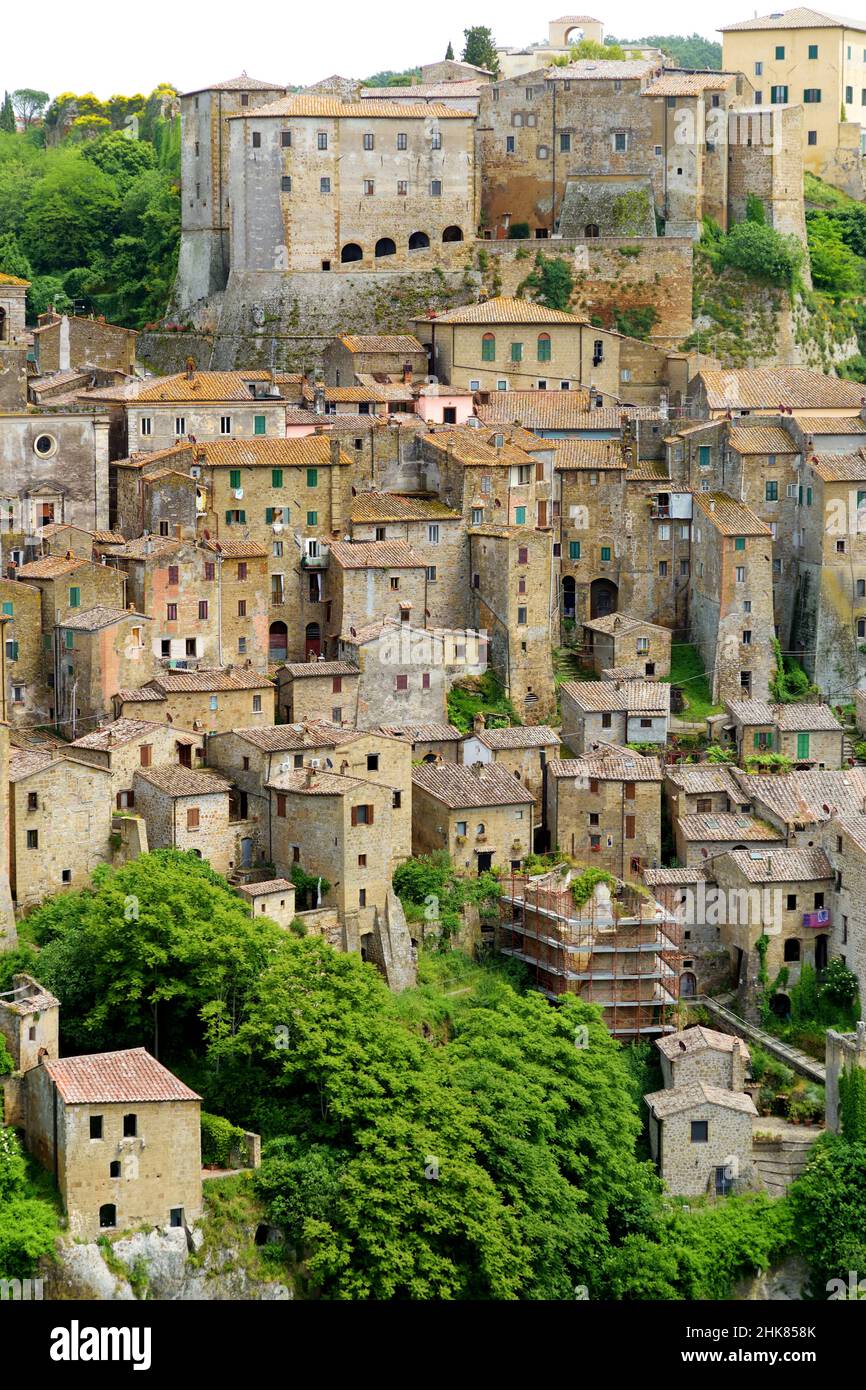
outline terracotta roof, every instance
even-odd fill
[[[661,96],[701,96],[704,91],[726,89],[736,82],[736,74],[717,71],[696,72],[682,71],[665,71],[643,90],[643,95],[652,97]]]
[[[228,538],[223,537],[219,540],[209,539],[202,542],[202,548],[214,553],[220,554],[227,558],[267,558],[268,550],[262,545],[251,540]]]
[[[462,306],[435,314],[430,320],[425,316],[415,321],[463,325],[480,324],[567,324],[576,327],[587,324],[588,320],[578,315],[546,307],[532,301],[511,296],[497,296],[479,303]]]
[[[582,59],[561,67],[552,67],[546,70],[545,77],[547,81],[580,80],[637,80],[659,70],[660,64],[655,60],[644,60]]]
[[[237,886],[236,893],[253,898],[277,892],[295,892],[294,885],[288,880],[284,878],[276,878],[268,880]]]
[[[650,629],[672,635],[670,630],[648,620],[642,620],[624,613],[614,613],[594,619],[583,621],[582,626],[596,632],[617,636],[624,636],[634,631]]]
[[[230,116],[234,120],[253,118],[288,117],[318,117],[338,119],[376,118],[461,119],[472,119],[474,114],[471,110],[455,109],[436,103],[394,103],[364,101],[344,102],[337,96],[312,96],[302,93],[281,98],[265,106],[250,109]]]
[[[582,710],[594,712],[609,712],[640,711],[645,713],[668,714],[670,707],[670,686],[666,683],[641,680],[618,682],[608,681],[586,681],[564,682],[560,688],[563,693],[567,693]]]
[[[351,501],[350,520],[355,523],[388,521],[401,522],[418,521],[461,520],[460,514],[449,508],[436,497],[413,497],[371,490],[359,492]]]
[[[655,483],[671,481],[671,475],[666,463],[646,460],[630,466],[626,475],[626,483],[647,481]]]
[[[503,728],[486,728],[475,735],[471,732],[467,737],[477,736],[483,744],[492,750],[506,750],[526,748],[543,748],[560,745],[560,740],[557,732],[548,726],[518,726]]]
[[[626,470],[627,464],[623,456],[622,440],[618,439],[589,439],[574,438],[558,441],[555,467],[557,471],[582,470]]]
[[[771,528],[758,518],[752,510],[723,492],[694,492],[692,501],[707,521],[711,522],[723,536],[772,536]]]
[[[325,436],[315,434],[296,438],[273,438],[263,437],[240,440],[222,440],[200,443],[194,446],[194,461],[212,466],[236,468],[241,467],[285,467],[328,466],[331,462],[331,440]],[[340,464],[347,465],[352,462],[348,455],[341,451],[339,457]],[[332,422],[335,417],[317,417]]]
[[[834,821],[834,825],[849,837],[860,850],[866,851],[866,814],[847,814],[837,816]]]
[[[33,1013],[54,1007],[59,1007],[59,1000],[48,991],[37,981],[29,976],[23,975],[24,983],[13,986],[12,990],[0,992],[0,1001],[5,1010],[25,1017]]]
[[[189,768],[173,764],[157,767],[136,769],[134,778],[143,780],[169,796],[175,798],[216,794],[226,794],[230,789],[230,783],[213,771]]]
[[[430,431],[421,436],[425,446],[430,447],[444,455],[452,457],[466,466],[503,467],[513,464],[526,465],[534,462],[525,450],[513,444],[503,435],[503,445],[490,444],[480,431],[467,427],[457,429]]]
[[[731,851],[727,856],[749,882],[759,883],[799,881],[816,881],[833,878],[833,869],[823,849],[798,848],[773,850],[755,857],[747,851]]]
[[[324,388],[324,399],[328,402],[359,403],[402,402],[408,405],[415,402],[415,394],[411,385],[387,382],[373,384],[359,384],[340,386],[329,386]],[[310,387],[304,387],[304,399],[315,400],[315,391]]]
[[[68,616],[63,621],[62,626],[66,629],[85,632],[94,632],[127,620],[142,622],[152,620],[149,616],[126,609],[118,609],[101,606],[95,606],[94,608]]]
[[[106,750],[152,736],[154,732],[170,728],[175,733],[174,727],[152,721],[129,718],[120,718],[70,743],[71,748]]]
[[[23,749],[11,747],[9,756],[8,779],[11,784],[24,779],[38,772],[42,772],[60,760],[57,754],[34,748]]]
[[[248,668],[236,667],[235,668],[211,669],[200,668],[195,671],[170,670],[162,672],[149,683],[154,687],[166,693],[175,693],[196,691],[215,692],[248,689],[273,689],[273,684],[267,677]]]
[[[158,558],[173,554],[186,543],[180,537],[163,537],[151,535],[138,537],[125,541],[122,546],[113,551],[114,556],[124,559],[139,559]]]
[[[675,787],[686,795],[693,795],[723,793],[738,804],[745,799],[729,768],[722,764],[706,764],[680,764],[666,767],[666,777]]]
[[[463,765],[448,763],[435,764],[422,764],[414,768],[412,774],[413,784],[451,809],[479,808],[494,805],[521,805],[534,803],[534,797],[511,773],[495,763],[487,764],[478,771]]]
[[[103,530],[97,530],[91,533],[94,542],[98,544],[111,545],[118,545],[123,544],[125,539],[122,533],[113,531]]]
[[[866,433],[866,422],[857,415],[834,418],[800,413],[798,417],[798,422],[804,432],[808,435],[815,436],[841,434],[861,435]]]
[[[312,770],[305,768],[288,771],[280,775],[279,780],[273,780],[265,784],[268,788],[282,792],[315,796],[343,796],[357,789],[370,787],[370,782],[354,777],[317,769]]]
[[[273,90],[280,91],[285,90],[286,83],[273,83],[249,77],[244,71],[240,76],[197,89],[192,89],[182,94],[184,96],[195,95],[208,91],[246,91]]]
[[[380,335],[361,335],[343,334],[338,341],[351,352],[360,354],[379,353],[410,354],[427,353],[422,344],[412,335],[402,334]]]
[[[720,32],[731,32],[749,30],[780,30],[801,28],[840,27],[866,32],[866,23],[862,20],[847,19],[817,11],[806,7],[796,7],[787,11],[772,13],[768,16],[752,18],[721,27]]]
[[[801,703],[774,704],[757,700],[726,701],[726,707],[733,718],[740,724],[773,724],[784,731],[834,731],[842,733],[842,728],[830,706],[825,704]]]
[[[807,456],[807,461],[815,474],[825,482],[852,481],[860,482],[866,480],[866,451],[860,449],[854,454],[834,454],[824,453]]]
[[[744,792],[744,797],[761,807],[786,825],[819,823],[828,820],[832,815],[861,814],[866,802],[866,769],[856,768],[819,771],[815,770],[795,771],[783,775],[749,774],[732,768],[732,774]]]
[[[416,568],[425,566],[425,560],[415,553],[404,541],[375,541],[373,542],[331,542],[330,547],[330,556],[343,569],[390,568]]]
[[[741,454],[796,454],[801,451],[791,436],[780,426],[763,426],[757,425],[740,428],[731,428],[728,432],[728,441],[731,447]]]
[[[758,1112],[752,1099],[748,1094],[715,1087],[702,1082],[696,1082],[688,1086],[672,1088],[644,1095],[644,1100],[655,1116],[662,1119],[709,1104],[751,1116],[757,1116]]]
[[[116,693],[116,698],[122,703],[152,703],[164,701],[165,696],[151,687],[146,686],[139,688],[121,688]]]
[[[798,409],[847,408],[858,411],[866,390],[862,384],[850,382],[803,367],[788,366],[751,369],[701,370],[696,378],[704,384],[710,409],[773,408],[783,405]]]
[[[706,869],[702,866],[687,867],[648,869],[644,869],[643,874],[644,881],[648,887],[681,886],[687,886],[706,879]]]
[[[555,778],[578,778],[605,781],[644,781],[661,782],[663,777],[663,764],[660,758],[640,754],[616,745],[610,744],[591,751],[580,758],[568,759],[553,759],[548,764],[549,774]]]
[[[377,731],[393,737],[410,739],[412,743],[462,741],[464,734],[454,726],[448,723],[432,723],[409,725],[395,725],[379,726]]]
[[[687,841],[748,841],[769,842],[781,840],[783,836],[779,830],[754,816],[743,813],[727,813],[720,812],[682,816],[678,821],[678,827]]]
[[[284,752],[337,747],[336,726],[327,733],[323,727],[307,723],[287,724],[233,729],[230,733],[264,752]]]
[[[87,559],[74,556],[69,560],[60,555],[49,555],[20,566],[17,571],[17,578],[22,579],[59,578],[92,563]]]
[[[350,676],[356,676],[360,675],[359,668],[350,662],[337,660],[333,661],[313,661],[293,663],[285,663],[280,669],[286,671],[295,679],[307,679],[319,677]]]
[[[400,102],[400,91],[417,99],[442,100],[453,97],[470,99],[479,96],[488,84],[479,77],[427,83],[415,83],[409,88],[381,87],[363,87],[359,95],[362,101],[383,99]]]
[[[136,404],[171,402],[221,401],[234,401],[246,403],[260,408],[265,404],[280,405],[283,397],[256,399],[250,391],[248,383],[266,383],[270,381],[270,371],[253,370],[248,372],[226,371],[194,371],[190,379],[185,372],[145,381],[135,399]]]
[[[749,1056],[748,1050],[745,1044],[739,1037],[698,1025],[665,1036],[656,1040],[656,1046],[668,1058],[675,1060],[682,1056],[703,1052],[709,1049],[731,1053],[737,1051]]]
[[[106,1104],[132,1102],[199,1101],[200,1097],[163,1066],[142,1047],[128,1050],[46,1060],[42,1065],[52,1079],[62,1100],[67,1104]]]

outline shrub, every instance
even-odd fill
[[[524,222],[511,223],[508,230],[509,239],[517,239],[521,240],[529,238],[530,233],[530,228],[528,223]]]
[[[721,264],[739,269],[751,277],[794,289],[802,262],[802,250],[794,237],[783,235],[773,229],[755,222],[746,221],[733,227],[721,245],[720,256]]]
[[[201,1112],[201,1129],[202,1161],[204,1165],[225,1168],[229,1166],[232,1151],[244,1138],[244,1130],[222,1117]]]

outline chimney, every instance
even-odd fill
[[[481,711],[475,714],[473,721],[473,733],[477,735],[484,731],[486,726],[486,721],[485,716]]]
[[[195,374],[195,359],[191,356],[187,356],[185,364],[185,373],[187,381],[192,381]]]
[[[472,764],[472,771],[481,781],[484,777],[485,773],[485,767],[483,763],[479,761]]]
[[[341,451],[339,438],[332,436],[330,440],[330,460],[331,464],[337,466],[340,462]]]
[[[310,789],[313,785],[315,769],[308,765],[305,771],[305,781],[304,785]]]
[[[402,375],[404,385],[411,385],[413,378],[413,371],[411,362],[404,363]]]

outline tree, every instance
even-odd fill
[[[518,288],[518,294],[522,294],[525,290],[532,290],[535,301],[549,308],[568,311],[574,284],[573,274],[567,261],[560,257],[551,258],[538,251],[535,261],[535,268]]]
[[[8,133],[15,133],[16,129],[16,123],[14,109],[11,97],[8,91],[6,91],[4,97],[2,108],[0,108],[0,129]]]
[[[13,92],[12,99],[15,112],[26,129],[43,113],[49,101],[49,93],[34,89],[22,88]]]
[[[454,52],[452,43],[449,41],[446,52],[445,57],[445,61],[454,61]]]
[[[16,240],[12,234],[0,235],[0,271],[20,278],[29,280],[32,275],[32,269],[26,256],[21,252]]]
[[[36,272],[55,273],[89,262],[113,241],[119,207],[117,191],[110,178],[94,165],[76,157],[74,151],[64,151],[57,154],[50,170],[39,182],[29,200],[24,221],[22,245]]]
[[[617,45],[608,43],[600,44],[593,40],[583,39],[576,44],[572,45],[567,55],[562,55],[553,60],[553,66],[566,66],[571,63],[581,60],[624,60],[626,55],[623,49]]]
[[[491,72],[497,76],[499,72],[499,65],[494,38],[490,28],[483,26],[475,26],[464,30],[464,36],[465,42],[462,56],[463,61]]]
[[[812,1147],[806,1169],[789,1190],[789,1201],[792,1209],[794,1233],[798,1248],[810,1265],[817,1297],[827,1297],[827,1281],[838,1278],[847,1281],[848,1271],[866,1270],[866,1144],[849,1140],[841,1136],[827,1134]]]

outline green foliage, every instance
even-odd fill
[[[766,225],[766,220],[765,207],[762,199],[752,193],[748,193],[746,200],[746,221],[761,225]]]
[[[721,248],[721,264],[737,268],[755,280],[762,280],[791,289],[796,286],[802,261],[802,249],[795,237],[781,234],[774,229],[756,222],[748,221],[734,226],[724,239]]]
[[[389,86],[400,87],[409,86],[416,82],[420,81],[421,73],[420,66],[397,72],[390,70],[384,70],[376,73],[364,80],[362,86],[377,87],[385,87]]]
[[[735,763],[736,759],[736,753],[734,749],[723,747],[717,744],[711,744],[706,751],[706,761],[714,765]]]
[[[801,967],[800,976],[798,982],[789,992],[792,1019],[797,1022],[807,1021],[817,1017],[819,1005],[819,996],[818,979],[814,967],[804,962]]]
[[[393,886],[410,921],[426,920],[432,928],[437,928],[444,944],[460,929],[462,908],[469,903],[476,904],[480,910],[493,910],[498,903],[500,892],[499,880],[491,871],[469,878],[456,875],[447,852],[440,851],[426,856],[417,856],[400,864],[393,875]]]
[[[690,643],[674,642],[671,648],[671,668],[669,676],[661,678],[666,682],[678,686],[682,691],[686,706],[681,717],[691,721],[704,721],[709,714],[720,712],[721,707],[713,704],[710,685],[702,656],[697,648]]]
[[[42,949],[39,959],[39,979],[61,998],[65,1054],[147,1044],[155,1054],[183,1055],[188,1050],[201,1050],[205,1037],[220,1037],[236,1030],[244,1016],[260,972],[286,936],[274,922],[252,918],[222,877],[194,855],[160,849],[114,871],[100,866],[90,889],[59,895],[40,906],[27,921]]]
[[[49,93],[37,89],[27,88],[21,88],[13,92],[11,100],[15,113],[26,129],[41,116],[49,100]]]
[[[861,352],[836,365],[837,375],[843,379],[866,383],[866,357]],[[864,649],[862,646],[857,649],[864,653]]]
[[[448,720],[463,733],[471,732],[475,715],[482,712],[485,716],[489,727],[506,727],[510,725],[520,725],[521,721],[511,701],[505,697],[502,686],[492,671],[488,670],[481,677],[468,677],[454,684],[447,696]]]
[[[29,1180],[27,1163],[19,1140],[13,1129],[0,1125],[0,1278],[23,1278],[31,1276],[38,1259],[52,1250],[58,1229],[57,1217],[52,1204],[38,1195],[39,1189]]]
[[[605,40],[605,45],[624,45],[657,48],[675,60],[674,67],[696,70],[720,70],[722,58],[721,44],[707,39],[701,35],[694,33],[688,36],[672,35],[652,35],[637,39],[615,39],[609,36]]]
[[[496,46],[491,29],[484,26],[474,26],[464,30],[464,46],[462,56],[463,61],[485,69],[497,76],[499,71],[499,62],[496,51]]]
[[[530,233],[530,228],[528,222],[517,222],[509,225],[508,234],[509,239],[525,239],[529,237]]]
[[[807,238],[813,283],[816,289],[824,291],[837,301],[861,287],[863,279],[861,265],[857,255],[845,242],[839,220],[824,214],[811,214],[807,221]]]
[[[452,43],[449,41],[446,51],[445,58],[446,61],[454,61],[454,51]]]
[[[8,133],[14,134],[16,130],[16,123],[14,109],[10,94],[7,90],[4,95],[4,100],[0,112],[0,131],[4,131]]]
[[[535,268],[517,288],[518,297],[531,290],[531,297],[537,302],[549,308],[568,311],[571,297],[574,287],[574,279],[571,267],[562,257],[548,257],[539,251],[535,259]]]
[[[244,1142],[244,1130],[223,1117],[202,1112],[200,1117],[201,1125],[201,1155],[203,1164],[223,1168],[229,1167],[232,1150]]]
[[[849,1143],[866,1144],[866,1072],[857,1066],[847,1068],[841,1072],[839,1079],[840,1116],[842,1133]]]
[[[10,1074],[14,1068],[14,1061],[8,1050],[5,1039],[0,1035],[0,1077]]]
[[[552,66],[566,66],[571,63],[582,60],[623,60],[626,56],[622,48],[615,44],[608,43],[600,44],[593,40],[583,39],[571,46],[568,54],[558,56],[552,60]]]
[[[846,1009],[852,1007],[858,995],[858,977],[845,964],[841,957],[833,957],[823,972],[820,985],[820,994],[834,1004]]]
[[[640,235],[645,233],[646,226],[651,216],[652,208],[648,193],[643,189],[634,189],[617,196],[613,201],[611,212],[614,229],[618,235]]]
[[[775,660],[775,669],[768,683],[772,700],[777,703],[792,703],[809,698],[817,693],[817,688],[810,681],[806,673],[794,657],[788,653],[783,656],[779,640],[773,636],[770,641]]]
[[[790,1189],[789,1198],[797,1247],[811,1267],[817,1297],[826,1297],[826,1282],[834,1278],[847,1279],[849,1270],[862,1271],[866,1266],[866,1143],[849,1141],[846,1137],[827,1134],[812,1147],[806,1170]]]
[[[633,305],[620,308],[614,307],[614,318],[616,330],[626,336],[644,340],[648,339],[653,329],[659,320],[659,314],[654,305],[647,305],[639,306]]]
[[[773,751],[748,754],[744,759],[744,767],[747,772],[772,772],[780,774],[786,774],[791,771],[793,764],[792,759],[786,755]]]
[[[616,880],[609,872],[592,867],[589,867],[573,878],[570,886],[574,905],[579,908],[587,903],[593,896],[596,886],[601,883],[605,884],[613,891],[616,887]]]
[[[318,905],[320,896],[323,901],[332,884],[326,879],[320,876],[307,874],[300,864],[293,864],[290,871],[291,880],[295,888],[297,905],[301,910],[312,909]]]

